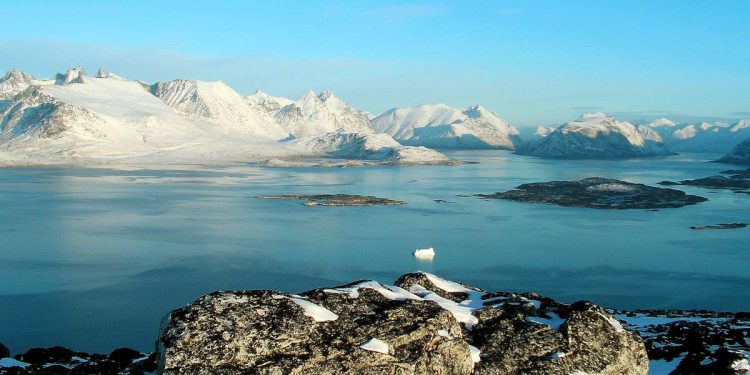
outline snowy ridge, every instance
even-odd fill
[[[239,94],[221,81],[213,82],[208,82],[189,80],[177,80],[151,85],[151,93],[162,100],[176,111],[187,116],[207,119],[218,123],[234,125],[237,131],[246,132],[254,136],[276,140],[286,138],[289,134],[278,125],[264,118],[251,108]]]
[[[517,151],[521,154],[549,158],[569,159],[642,157],[672,154],[665,146],[660,135],[648,127],[638,127],[628,122],[619,121],[602,113],[593,113],[584,115],[576,121],[568,122],[546,136],[524,146]]]
[[[438,148],[484,149],[490,148],[505,149],[513,149],[518,142],[518,130],[496,115],[480,106],[476,105],[463,109],[452,108],[444,104],[427,104],[414,107],[404,108],[394,108],[373,119],[370,124],[376,131],[389,134],[401,143]]]

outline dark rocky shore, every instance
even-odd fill
[[[403,205],[407,202],[371,196],[367,196],[343,194],[302,195],[300,194],[290,194],[292,195],[268,196],[261,196],[256,198],[263,199],[290,200],[304,200],[308,201],[303,205],[310,206],[362,206],[385,205]]]
[[[477,194],[481,198],[502,199],[524,202],[541,203],[547,203],[569,207],[581,207],[603,209],[645,209],[676,208],[708,201],[704,197],[689,195],[679,190],[655,187],[612,179],[592,177],[576,181],[557,181],[522,184],[513,190],[491,194]]]
[[[300,295],[260,290],[212,293],[170,313],[164,320],[154,353],[148,354],[121,348],[106,356],[76,353],[64,348],[34,349],[10,358],[0,359],[0,374],[139,374],[155,372],[166,374],[565,374],[646,374],[649,366],[665,374],[746,374],[750,344],[750,313],[720,313],[704,311],[619,311],[607,310],[585,301],[566,304],[532,293],[489,292],[424,273],[412,273],[401,276],[392,287],[372,281],[360,281],[336,287],[311,290]],[[11,354],[0,345],[0,358]]]

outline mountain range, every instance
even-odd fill
[[[38,79],[27,73],[12,69],[0,79],[0,165],[37,164],[76,164],[138,162],[176,163],[253,162],[275,165],[299,164],[314,159],[329,165],[331,160],[345,159],[367,163],[398,164],[435,164],[452,162],[436,149],[492,149],[515,150],[519,154],[550,158],[617,158],[667,155],[677,152],[727,153],[750,135],[750,119],[734,123],[677,123],[665,118],[649,121],[625,122],[601,113],[588,114],[556,127],[541,127],[521,140],[519,130],[496,114],[478,105],[456,108],[443,104],[429,104],[391,109],[378,116],[357,110],[330,91],[305,93],[296,99],[272,96],[260,91],[245,97],[221,81],[177,80],[153,83],[131,80],[101,70],[91,77],[80,66],[46,79]]]

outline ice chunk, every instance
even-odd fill
[[[413,254],[416,258],[431,258],[435,256],[435,252],[433,248],[432,247],[428,248],[416,249]]]

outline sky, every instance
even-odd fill
[[[152,82],[176,79],[222,80],[244,95],[259,89],[273,95],[295,98],[309,90],[330,90],[356,108],[378,114],[390,108],[442,102],[458,108],[478,103],[518,126],[554,125],[574,119],[584,112],[601,111],[629,119],[668,116],[674,118],[750,118],[750,1],[591,0],[545,1],[313,1],[89,1],[65,2],[6,0],[0,2],[0,69],[17,68],[45,78],[79,64],[92,73],[101,67],[127,78]]]

